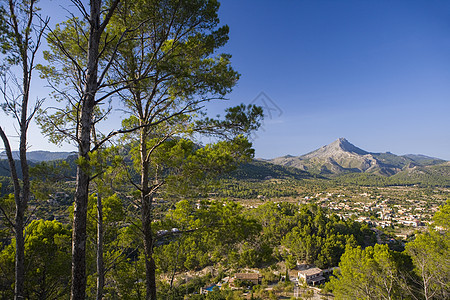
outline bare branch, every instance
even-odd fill
[[[9,217],[1,205],[0,204],[0,209],[2,212],[4,216],[14,231],[15,225]]]
[[[12,152],[9,141],[2,127],[0,127],[0,136],[3,141],[4,147],[5,147],[5,151],[7,156],[10,169],[11,177],[13,181],[14,188],[14,192],[16,204],[21,202],[20,201],[20,192],[21,190],[19,182],[18,175],[13,156],[12,157]]]
[[[121,0],[114,0],[111,4],[108,10],[108,12],[100,26],[99,31],[102,32],[103,32],[110,20],[113,15],[114,12],[117,6],[120,1]]]
[[[71,0],[71,1],[77,8],[85,19],[88,20],[90,19],[90,17],[84,6],[83,2],[79,0]]]

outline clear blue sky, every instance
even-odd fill
[[[231,105],[251,102],[263,90],[283,113],[267,118],[254,143],[257,157],[270,158],[287,154],[300,155],[331,142],[340,137],[345,137],[354,144],[368,151],[379,152],[391,151],[396,154],[421,153],[450,160],[450,1],[336,1],[304,0],[256,1],[226,0],[221,2],[221,21],[230,26],[230,39],[224,51],[233,55],[232,64],[242,75],[238,85],[229,96]]]
[[[300,155],[331,142],[340,137],[345,137],[354,144],[368,151],[379,152],[391,151],[396,154],[420,153],[450,160],[450,1],[389,1],[281,0],[277,1],[259,0],[222,0],[220,12],[221,23],[230,25],[230,41],[221,51],[232,54],[233,67],[241,73],[241,79],[226,103],[210,105],[209,110],[212,115],[218,113],[228,106],[251,102],[263,91],[271,100],[266,102],[272,113],[265,121],[254,142],[257,157],[271,158],[288,154]],[[46,149],[55,151],[74,149],[68,146],[60,148],[48,144],[35,127],[30,132],[30,150]],[[56,6],[59,1],[42,0],[43,13],[51,6],[53,21],[68,14]],[[260,97],[255,103],[262,105]]]

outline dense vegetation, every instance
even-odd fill
[[[439,165],[414,169],[415,173],[387,177],[356,175],[326,178],[299,170],[252,161],[254,154],[249,136],[262,125],[263,108],[252,104],[227,108],[223,117],[210,118],[205,109],[205,103],[225,99],[241,75],[231,67],[231,56],[217,51],[228,42],[228,26],[222,25],[218,17],[219,3],[215,0],[111,0],[71,1],[77,13],[69,12],[66,20],[49,30],[49,19],[40,15],[37,0],[21,1],[0,1],[0,38],[2,93],[1,109],[11,117],[19,133],[19,162],[15,161],[10,142],[11,134],[0,123],[0,136],[8,161],[0,161],[2,190],[0,196],[0,298],[5,299],[182,299],[231,299],[241,296],[230,289],[216,290],[205,296],[195,294],[199,287],[221,280],[225,275],[244,268],[258,268],[264,276],[264,284],[278,282],[284,272],[285,282],[268,292],[259,285],[254,285],[255,298],[273,298],[277,289],[291,289],[288,271],[300,262],[324,268],[342,266],[328,287],[340,298],[448,298],[448,214],[448,205],[435,215],[435,227],[407,244],[405,252],[397,253],[376,244],[375,231],[351,218],[342,218],[322,207],[324,188],[349,185],[357,191],[364,185],[378,186],[419,184],[448,186],[448,165]],[[34,116],[43,133],[55,144],[71,143],[77,147],[77,154],[64,161],[33,164],[27,160],[27,135]],[[33,73],[37,71],[48,81],[56,106],[44,107],[42,98],[31,103]],[[125,118],[108,133],[101,132],[100,125],[116,107],[125,108]],[[301,204],[299,200],[308,193],[317,193],[318,203]],[[249,281],[236,282],[237,287],[247,288]],[[206,146],[197,142],[205,138],[211,141]],[[378,190],[367,197],[377,199]],[[39,49],[45,39],[46,51]]]
[[[373,174],[357,173],[345,174],[331,178],[338,184],[370,186],[383,186],[406,185],[435,186],[446,187],[450,187],[450,166],[444,165],[433,166],[416,173],[408,173],[408,171],[403,171],[391,176],[385,176]]]
[[[225,177],[229,178],[233,178],[239,180],[261,180],[275,178],[295,179],[299,180],[307,178],[316,177],[309,173],[293,167],[289,167],[277,165],[270,163],[257,160],[242,165],[236,170],[232,172]]]
[[[354,285],[372,280],[380,285],[386,282],[367,278],[358,281],[349,276],[361,276],[354,272],[374,273],[365,268],[376,268],[375,278],[388,278],[385,272],[404,276],[401,282],[392,282],[391,298],[408,297],[410,291],[417,294],[424,293],[416,255],[432,244],[437,247],[429,251],[424,255],[441,260],[448,248],[447,236],[432,231],[427,235],[419,235],[415,242],[407,245],[405,252],[395,252],[384,246],[376,245],[375,234],[366,224],[340,218],[315,203],[305,205],[282,201],[274,202],[268,199],[280,199],[306,195],[300,188],[306,188],[310,191],[320,191],[337,185],[336,181],[306,178],[300,181],[292,179],[238,180],[218,178],[216,182],[208,181],[208,186],[193,190],[180,199],[170,186],[162,190],[155,204],[155,220],[152,227],[155,238],[154,255],[158,280],[158,297],[176,299],[195,292],[201,287],[218,279],[210,276],[204,277],[198,275],[188,282],[178,279],[187,272],[197,272],[206,267],[212,267],[217,270],[236,270],[247,267],[263,269],[274,268],[281,262],[289,269],[300,263],[309,263],[324,268],[340,265],[341,270],[327,287],[339,298],[358,297],[371,299],[378,298],[379,288],[372,286],[367,295],[353,295],[356,288],[344,289],[350,282]],[[69,218],[72,202],[66,198],[74,192],[69,178],[51,170],[60,169],[58,164],[40,164],[36,170],[48,175],[36,181],[35,190],[42,200],[36,199],[30,203],[36,205],[35,218],[58,218],[59,221],[34,220],[26,229],[29,235],[26,245],[26,257],[35,260],[39,255],[36,248],[55,258],[56,266],[45,266],[54,262],[43,256],[39,258],[42,263],[30,264],[26,274],[30,279],[25,288],[28,297],[66,298],[69,292],[67,286],[70,270],[67,260],[70,255],[70,231]],[[104,297],[138,299],[145,295],[145,261],[140,230],[139,210],[129,192],[132,186],[118,185],[117,193],[103,189],[103,202],[104,254],[106,267]],[[96,291],[96,270],[95,266],[97,225],[97,197],[92,193],[89,200],[88,223],[88,275],[87,298],[94,298]],[[13,296],[10,287],[13,283],[14,242],[9,237],[6,218],[2,217],[3,223],[3,243],[0,255],[1,272],[0,277],[3,298],[7,299]],[[263,203],[255,208],[247,208],[235,201],[219,200],[224,190],[244,204],[247,198],[256,199]],[[448,222],[448,203],[435,217],[435,225],[444,228]],[[13,212],[11,196],[4,193],[1,205],[10,216]],[[218,299],[241,296],[232,292],[216,291]],[[439,299],[445,291],[432,284],[431,288],[435,299]],[[404,197],[417,198],[419,191],[405,192]],[[50,191],[57,206],[42,201],[48,198]],[[423,195],[436,195],[432,189],[421,189]],[[117,180],[121,175],[111,171],[118,167],[111,163],[110,170]],[[445,269],[438,273],[442,280],[447,277]],[[185,183],[174,180],[176,189]],[[260,296],[264,299],[268,294],[261,291]],[[51,280],[52,276],[65,280]],[[363,192],[356,186],[355,193]],[[373,195],[380,193],[374,188]],[[435,270],[431,269],[427,272],[434,274]],[[356,261],[361,262],[361,266],[357,267]],[[368,258],[367,264],[361,257]],[[203,200],[208,197],[216,200]]]
[[[236,202],[182,200],[166,211],[161,219],[153,224],[154,233],[157,238],[154,252],[158,273],[161,277],[161,285],[169,283],[173,285],[174,276],[182,272],[201,269],[207,266],[221,265],[223,268],[264,267],[282,260],[293,266],[298,261],[317,264],[323,268],[336,265],[346,246],[373,244],[374,236],[372,231],[358,223],[341,220],[335,216],[328,217],[323,209],[315,205],[300,206],[284,202],[278,203],[269,202],[251,211],[246,210]],[[133,225],[140,220],[131,218],[133,209],[126,206],[127,201],[115,195],[103,199],[104,221],[105,234],[104,239],[105,263],[109,266],[106,278],[105,297],[114,297],[114,295],[128,295],[129,299],[138,299],[144,292],[144,286],[134,285],[136,281],[141,282],[145,279],[143,250],[139,235],[138,225]],[[40,220],[31,222],[27,229],[29,235],[26,245],[26,258],[42,260],[42,264],[30,263],[27,272],[29,278],[34,278],[26,287],[26,293],[32,298],[39,294],[45,299],[66,297],[68,274],[70,274],[70,264],[67,259],[70,255],[70,228],[56,221],[46,221]],[[0,274],[4,298],[12,297],[11,290],[6,288],[13,283],[14,275],[12,271],[14,244],[4,244],[0,257],[0,270],[8,270]],[[96,197],[92,194],[90,201],[88,232],[91,237],[96,236]],[[95,240],[88,240],[88,267],[90,279],[95,276]],[[95,291],[95,280],[88,287],[88,291]],[[163,299],[165,290],[159,290]],[[41,252],[49,256],[41,256]]]
[[[449,281],[450,271],[449,257],[450,253],[450,238],[449,234],[450,224],[450,199],[447,204],[443,205],[433,218],[434,224],[427,232],[417,235],[414,241],[409,242],[403,252],[392,251],[385,245],[378,245],[374,247],[360,248],[348,247],[343,255],[339,264],[340,269],[335,272],[335,277],[327,284],[327,288],[332,290],[337,299],[425,299],[448,299],[450,295],[450,285]]]

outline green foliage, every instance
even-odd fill
[[[104,233],[105,244],[107,245],[112,243],[117,237],[119,235],[120,227],[125,218],[125,213],[122,200],[118,197],[117,193],[107,197],[102,198],[103,217]],[[90,233],[94,236],[96,235],[97,227],[97,196],[92,194],[89,198],[88,207],[88,222],[87,226]]]
[[[345,252],[342,256],[339,266],[339,270],[334,272],[336,277],[332,277],[330,281],[327,285],[327,288],[332,290],[337,300],[338,299],[400,299],[406,296],[406,292],[402,285],[400,271],[408,267],[404,263],[408,258],[390,250],[387,245],[376,245],[373,247],[368,247],[364,249],[360,247],[355,248],[347,247]]]
[[[62,188],[63,183],[68,180],[72,179],[72,176],[75,172],[74,168],[70,165],[68,161],[58,160],[59,161],[41,162],[36,164],[30,168],[31,185],[31,189],[35,197],[40,200],[47,200],[51,194],[58,190]]]
[[[145,298],[145,267],[143,254],[132,258],[123,259],[119,259],[116,264],[107,275],[107,282],[105,289],[104,297],[107,299],[122,299],[126,300],[143,299]]]
[[[234,284],[234,286],[239,287],[244,287],[242,288],[251,287],[255,284],[253,282],[246,280],[235,279]]]
[[[209,135],[231,137],[243,134],[248,135],[260,127],[263,116],[263,108],[252,104],[248,105],[241,104],[237,106],[228,108],[225,111],[226,113],[224,121],[219,119],[220,115],[216,120],[208,117],[196,121],[194,127],[194,131]]]
[[[6,54],[13,55],[12,51],[12,46],[13,44],[9,42],[13,36],[10,26],[8,26],[8,16],[7,11],[3,3],[0,7],[0,50],[2,54]],[[14,61],[14,57],[10,57],[9,61]],[[3,65],[0,69],[0,70],[3,69]]]
[[[395,181],[404,182],[403,184],[417,184],[423,186],[432,186],[450,187],[450,165],[447,163],[441,164],[421,167],[417,167],[412,171],[408,169],[398,173],[390,178]]]
[[[448,279],[450,275],[450,265],[448,261],[450,254],[450,238],[435,232],[431,232],[418,235],[414,241],[407,244],[406,247],[406,251],[412,258],[415,268],[416,274],[422,279],[419,283],[421,287],[420,291],[426,299],[446,299],[450,293],[450,285]]]
[[[442,227],[440,231],[431,228],[428,232],[418,234],[414,241],[407,243],[405,252],[390,251],[387,245],[377,245],[363,249],[359,247],[355,248],[348,246],[339,263],[340,268],[325,288],[332,290],[337,299],[402,299],[406,298],[423,299],[447,299],[450,294],[450,287],[448,281],[450,274],[450,265],[448,261],[450,254],[450,238],[448,234],[448,211],[449,202],[440,208],[440,210],[434,217],[435,224]]]
[[[3,210],[0,218],[4,221],[2,225],[3,225],[1,230],[3,234],[7,235],[8,230],[7,229],[13,230],[10,223],[5,220],[5,218],[7,218],[12,221],[14,219],[15,207],[15,203],[14,194],[11,193],[4,196],[0,197],[0,206]]]
[[[449,176],[450,172],[450,166],[444,164],[438,165],[423,167],[418,170],[413,171],[405,170],[391,176],[386,176],[367,173],[355,173],[345,174],[333,177],[332,180],[338,184],[352,186],[375,186],[382,187],[400,185],[407,185],[434,186],[448,187],[450,184]]]
[[[310,178],[313,176],[307,172],[293,167],[289,167],[277,165],[262,161],[254,160],[254,161],[241,165],[238,169],[230,173],[226,178],[231,178],[239,180],[262,180],[271,178],[278,179],[294,179],[301,180],[306,178]]]
[[[327,217],[325,213],[321,207],[313,205],[301,207],[298,216],[298,220],[296,226],[290,232],[286,234],[282,241],[282,245],[288,248],[298,261],[305,261],[306,263],[315,264],[322,268],[336,266],[345,250],[346,245],[356,246],[357,244],[362,245],[366,243],[374,243],[373,232],[359,223],[350,220],[344,221],[335,216]]]
[[[7,176],[0,176],[0,197],[2,197],[9,194],[14,192],[13,184],[12,180],[9,175]]]
[[[227,197],[241,199],[254,199],[259,197],[263,200],[267,198],[273,198],[295,196],[300,195],[296,189],[296,182],[290,180],[284,181],[273,181],[265,180],[267,181],[240,180],[240,181],[232,179],[221,179],[218,185],[212,189],[219,197]]]
[[[276,202],[269,202],[259,206],[254,210],[250,212],[257,221],[262,225],[263,231],[263,238],[271,245],[277,245],[285,235],[295,227],[298,222],[298,206],[294,204],[286,202],[274,203]]]
[[[232,251],[230,254],[230,261],[237,267],[257,267],[267,263],[271,263],[274,261],[273,254],[273,247],[268,244],[267,242],[261,241],[260,237],[256,236],[254,239],[250,239],[242,243],[240,247],[239,251]]]
[[[11,176],[10,171],[9,164],[8,160],[4,159],[0,159],[0,176],[3,177],[9,177]],[[19,179],[20,178],[22,178],[22,171],[21,166],[18,160],[15,160],[15,164]]]
[[[165,153],[166,157],[156,157],[152,162],[164,166],[162,162],[170,162],[170,171],[167,181],[171,188],[177,190],[179,194],[183,189],[210,182],[206,179],[214,178],[233,169],[242,162],[250,159],[253,155],[254,151],[251,147],[251,143],[247,139],[242,136],[238,136],[231,141],[221,141],[214,144],[209,144],[198,149],[195,146],[192,142],[188,142],[190,153],[186,153],[186,149],[181,145],[187,142],[183,140],[179,141],[175,147],[171,147],[170,151],[165,151],[164,147],[158,150]]]
[[[433,217],[433,226],[442,228],[442,230],[446,230],[447,234],[450,229],[450,199],[448,199],[445,204],[441,206],[439,210],[437,211]]]
[[[450,284],[448,279],[450,278],[450,247],[449,222],[450,216],[450,201],[447,201],[433,217],[434,225],[442,227],[443,231],[431,229],[428,232],[417,235],[415,240],[407,244],[405,251],[410,255],[415,267],[414,269],[416,273],[421,279],[420,283],[421,289],[421,294],[427,299],[444,299],[450,297]]]
[[[242,299],[241,296],[241,292],[239,291],[234,291],[227,289],[223,290],[214,290],[211,292],[209,292],[205,295],[199,295],[191,296],[187,299],[193,299],[197,300],[201,299],[210,300],[237,300]]]
[[[69,289],[71,258],[71,232],[68,227],[56,221],[51,221],[37,220],[30,223],[25,230],[27,234],[25,242],[25,265],[27,266],[26,273],[25,291],[29,298],[34,299],[65,299]],[[13,239],[10,245],[3,249],[0,255],[0,277],[3,295],[6,299],[9,294],[12,298],[14,278],[14,268],[15,240]]]
[[[200,208],[197,209],[187,201],[181,201],[176,204],[175,209],[168,212],[166,218],[161,225],[165,225],[168,230],[160,233],[162,245],[155,248],[155,260],[159,269],[164,273],[175,270],[186,270],[199,269],[212,264],[220,262],[227,263],[227,258],[236,248],[239,243],[247,239],[259,232],[260,228],[256,222],[245,217],[242,206],[232,202],[214,201],[201,203]]]
[[[34,17],[38,14],[40,8],[36,7],[36,2],[31,6],[29,2],[17,3],[11,4],[14,9],[14,14],[11,12],[8,1],[1,1],[0,6],[0,53],[2,53],[2,61],[0,64],[0,75],[6,70],[12,67],[19,65],[28,57],[32,56],[31,52],[33,51],[37,52],[40,44],[37,39],[30,38],[30,35],[36,34],[38,37],[40,30],[35,22],[32,22]],[[17,31],[13,28],[17,25]]]
[[[272,202],[268,202],[251,211],[251,215],[260,223],[263,229],[262,234],[256,241],[253,241],[252,248],[248,249],[243,248],[243,254],[251,254],[255,257],[262,253],[262,249],[268,247],[272,249],[280,244],[289,250],[289,254],[285,254],[285,259],[296,261],[303,261],[307,263],[313,263],[321,267],[327,267],[336,266],[347,244],[352,246],[369,244],[373,244],[375,240],[373,232],[366,226],[351,220],[344,221],[335,216],[327,217],[326,212],[320,207],[316,205],[310,205],[300,206],[285,202],[276,203]],[[251,261],[256,261],[254,257]]]
[[[211,279],[209,275],[196,277],[191,279],[186,282],[172,288],[168,285],[163,283],[160,285],[161,287],[158,291],[159,298],[164,299],[176,300],[177,299],[186,299],[196,299],[200,300],[211,299],[236,300],[241,299],[242,291],[233,291],[227,288],[220,289],[216,287],[213,291],[209,292],[205,295],[198,294],[200,288],[205,287],[209,283]]]
[[[192,141],[188,139],[178,138],[171,139],[161,143],[159,137],[147,141],[146,145],[147,149],[153,149],[151,158],[148,162],[149,166],[148,172],[149,180],[156,185],[160,184],[157,189],[159,194],[172,199],[201,194],[205,194],[219,176],[234,169],[240,164],[249,160],[253,157],[254,151],[251,147],[252,145],[244,136],[238,135],[231,140],[218,142],[200,147]],[[140,146],[135,144],[131,149],[131,156],[133,161],[134,169],[132,174],[140,174],[141,165]]]

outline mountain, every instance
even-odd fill
[[[389,152],[383,153],[375,153],[369,152],[357,147],[344,138],[340,138],[335,141],[316,150],[301,156],[293,156],[289,155],[272,159],[266,161],[279,165],[293,167],[316,174],[329,175],[352,173],[370,173],[387,176],[392,176],[405,170],[417,167],[423,167],[441,164],[445,163],[446,161],[428,156],[411,154],[399,156]]]
[[[394,179],[401,180],[408,180],[415,183],[424,183],[433,185],[450,186],[450,162],[446,162],[441,164],[433,165],[421,166],[417,166],[406,168],[400,172],[391,177]]]
[[[31,151],[27,152],[27,157],[28,161],[35,162],[49,161],[58,160],[63,160],[67,158],[69,156],[75,153],[76,152],[60,152],[40,151]],[[20,159],[19,158],[19,151],[13,151],[13,158],[16,160]],[[6,153],[3,151],[0,155],[0,159],[2,159],[6,160],[7,158]]]
[[[277,179],[295,179],[299,180],[309,178],[316,178],[319,176],[314,176],[307,172],[294,167],[284,166],[278,165],[263,161],[257,160],[252,161],[241,165],[235,170],[230,173],[225,175],[224,178],[232,178],[240,180],[242,179],[247,180],[254,180]]]
[[[41,162],[45,162],[61,160],[66,160],[70,163],[74,164],[73,158],[68,158],[76,152],[61,152],[39,151],[27,151],[27,157],[30,167],[31,167]],[[4,151],[0,153],[0,176],[10,177],[9,166],[6,154]],[[19,161],[19,151],[13,151],[13,157],[15,160],[16,168],[20,179],[22,176],[22,172],[21,167]]]

